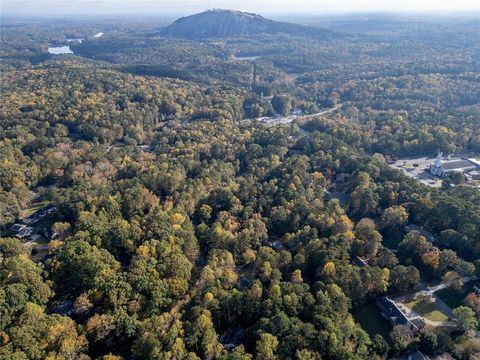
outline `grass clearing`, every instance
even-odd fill
[[[419,314],[425,318],[429,320],[439,322],[448,320],[448,316],[446,315],[437,308],[436,305],[427,298],[419,297],[411,301],[404,304],[407,307],[411,309]]]

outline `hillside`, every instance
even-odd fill
[[[283,33],[292,35],[313,37],[320,36],[324,36],[332,33],[323,29],[317,29],[295,24],[280,22],[264,18],[259,15],[237,11],[229,10],[221,10],[215,9],[185,17],[180,18],[170,25],[160,31],[161,36],[176,38],[183,38],[192,40],[206,38],[218,38],[247,35],[251,35],[263,33],[270,34]]]

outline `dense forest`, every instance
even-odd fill
[[[383,359],[406,356],[417,351],[432,357],[447,353],[457,359],[479,359],[480,291],[473,291],[480,272],[480,190],[453,176],[444,180],[440,188],[426,186],[390,166],[392,160],[407,156],[436,156],[438,151],[480,157],[480,59],[479,24],[468,19],[456,22],[440,18],[426,24],[408,20],[386,27],[380,19],[366,30],[347,22],[332,26],[333,37],[325,39],[288,34],[264,34],[192,41],[161,38],[156,31],[168,21],[82,20],[63,22],[9,20],[2,24],[0,124],[0,359],[129,359],[314,360]],[[386,321],[377,308],[378,299],[395,299],[422,316],[423,326]],[[284,117],[299,109],[304,114],[287,123],[264,123],[260,117]],[[69,45],[74,55],[50,55],[48,47]],[[28,236],[14,230],[18,224],[32,225]],[[334,112],[320,113],[337,105]]]

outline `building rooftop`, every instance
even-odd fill
[[[355,265],[359,267],[363,267],[368,265],[368,259],[364,257],[356,256],[353,259],[354,266]]]
[[[416,351],[408,356],[408,360],[428,360],[429,358],[421,352],[420,351]]]
[[[25,229],[26,227],[26,225],[20,224],[13,224],[15,225],[11,226],[10,230],[16,232],[18,232]]]
[[[450,170],[467,168],[472,166],[476,166],[477,165],[468,160],[462,159],[458,160],[456,160],[446,161],[442,162],[441,167],[445,170]]]
[[[407,233],[412,232],[416,234],[420,235],[426,238],[431,243],[435,241],[435,239],[433,235],[428,231],[417,225],[413,224],[410,224],[404,227],[404,228]]]
[[[381,310],[382,315],[394,325],[407,325],[411,330],[415,332],[424,326],[424,321],[418,318],[414,319],[415,321],[410,320],[406,314],[400,309],[396,302],[387,297],[382,297],[377,300],[377,303]]]

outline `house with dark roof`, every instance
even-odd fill
[[[478,295],[480,295],[480,283],[476,284],[473,287],[474,292]]]
[[[349,178],[352,176],[348,173],[339,173],[335,175],[335,181],[338,183],[344,183],[349,180]]]
[[[22,224],[14,224],[10,229],[10,231],[14,233],[14,236],[20,239],[22,239],[31,235],[33,231],[33,228],[29,226]]]
[[[358,266],[359,267],[364,267],[368,265],[368,259],[365,257],[355,256],[352,261],[354,265]]]
[[[479,170],[475,170],[467,173],[465,175],[467,179],[467,181],[471,182],[475,180],[480,180],[480,168]]]
[[[51,214],[56,211],[56,207],[52,204],[49,204],[36,211],[27,218],[23,219],[23,222],[30,225],[35,224],[45,217]]]
[[[390,326],[404,325],[408,326],[413,332],[417,332],[425,326],[425,322],[421,317],[417,317],[411,320],[395,301],[387,297],[382,297],[377,300],[377,305],[380,309],[382,316],[392,325]]]
[[[431,243],[435,242],[435,239],[433,235],[432,234],[421,227],[417,225],[413,224],[409,224],[404,227],[405,232],[409,233],[412,232],[417,235],[423,236],[424,237]]]
[[[10,230],[13,232],[17,233],[26,229],[27,227],[27,226],[23,224],[18,224],[18,223],[11,226]]]
[[[429,360],[429,357],[424,354],[421,352],[420,351],[416,351],[408,356],[408,360]]]

